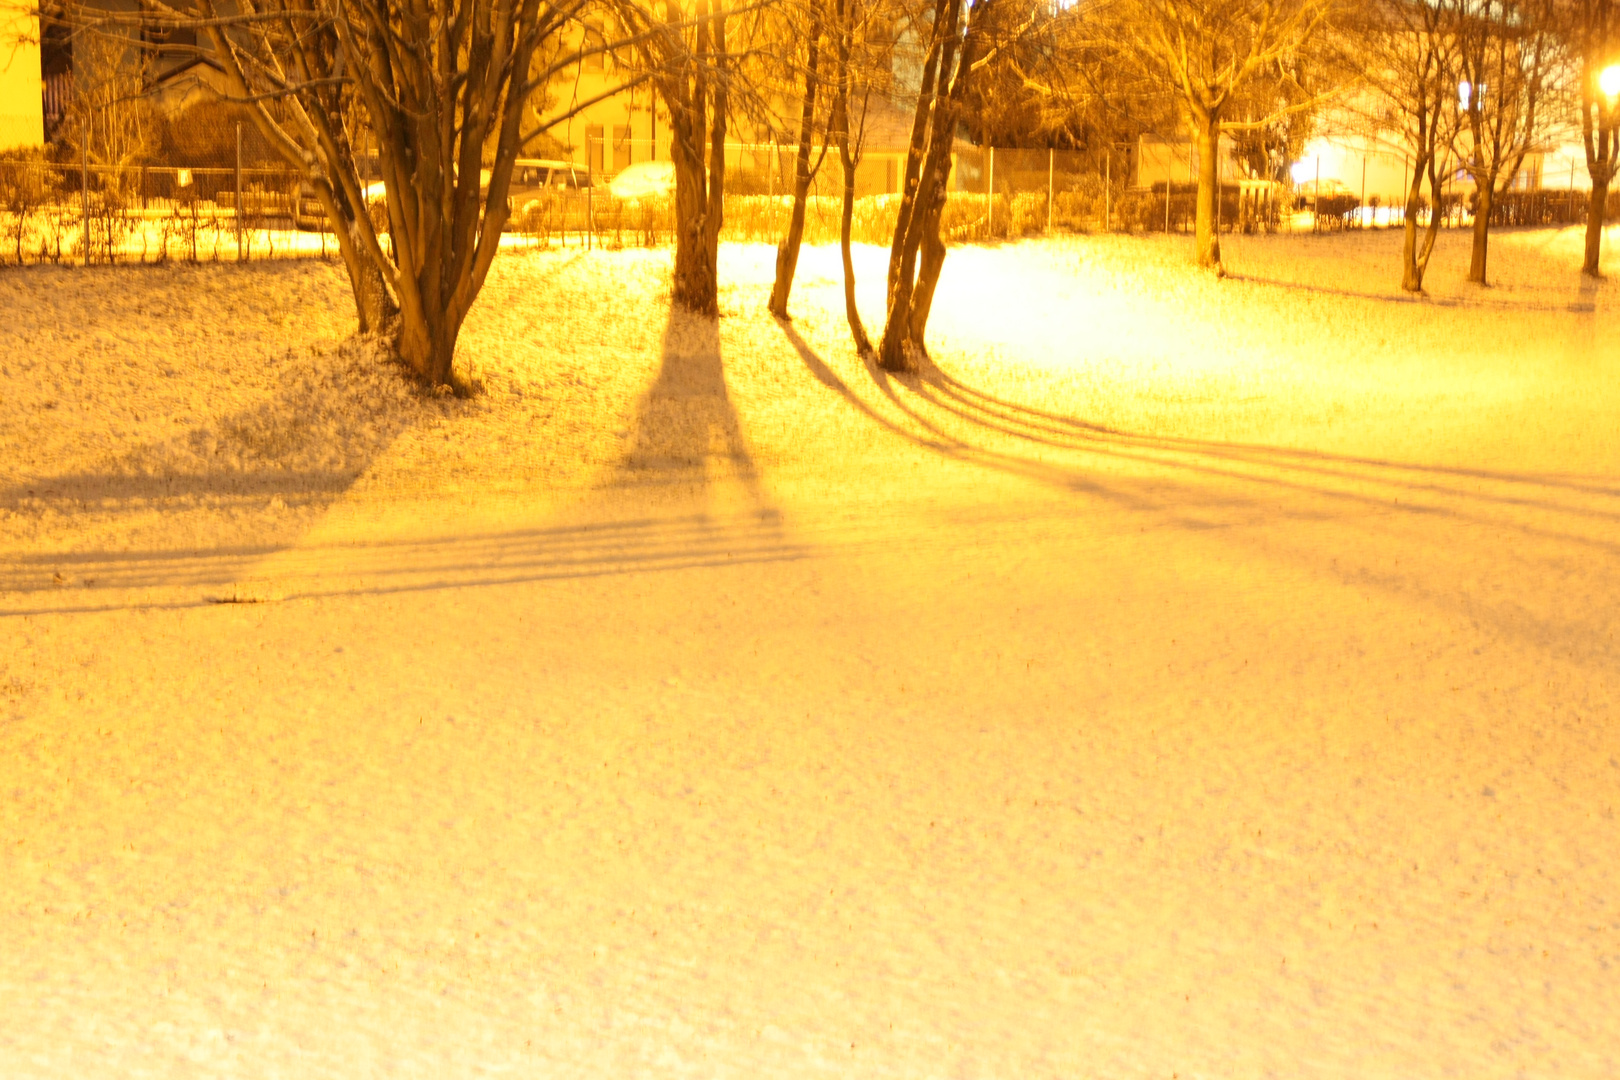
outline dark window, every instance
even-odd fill
[[[587,151],[588,166],[592,173],[604,172],[604,128],[600,125],[588,125],[586,129]]]
[[[615,173],[629,166],[632,160],[631,129],[627,126],[614,125],[612,129],[613,137],[613,169]]]

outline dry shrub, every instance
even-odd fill
[[[4,229],[5,249],[0,249],[0,261],[9,257],[22,264],[29,248],[35,248],[35,255],[41,262],[45,258],[42,224],[38,219],[40,212],[57,197],[62,183],[59,172],[38,147],[0,152],[0,209],[5,212]],[[29,242],[38,235],[38,244]]]

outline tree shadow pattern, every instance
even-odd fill
[[[869,419],[910,442],[952,459],[1002,472],[1189,530],[1233,530],[1249,548],[1295,544],[1288,554],[1343,578],[1491,618],[1545,640],[1558,639],[1574,652],[1597,652],[1619,664],[1615,610],[1590,603],[1590,596],[1620,591],[1620,486],[1614,477],[1527,473],[1421,464],[1298,448],[1132,432],[999,397],[965,383],[929,360],[915,373],[895,376],[866,361],[863,369],[878,397],[870,402],[838,376],[789,325],[783,331],[810,373]],[[1274,526],[1286,522],[1331,525],[1338,533],[1314,533],[1316,547],[1298,547],[1302,533],[1285,539]],[[1523,586],[1520,573],[1539,583],[1538,614],[1502,599]]]
[[[293,535],[198,550],[94,550],[13,555],[0,564],[0,615],[199,606],[209,603],[409,592],[795,560],[810,554],[808,545],[786,538],[779,514],[766,499],[725,381],[717,323],[676,311],[668,319],[658,374],[638,404],[629,446],[578,512],[583,519],[541,527],[491,530],[456,528],[410,539],[312,543]],[[219,497],[263,500],[274,497],[320,509],[346,492],[372,459],[422,414],[422,402],[401,396],[372,413],[380,392],[337,376],[300,379],[277,399],[185,437],[184,443],[138,447],[103,471],[54,478],[47,484],[0,493],[0,500],[70,512],[81,504],[172,502]],[[742,504],[716,508],[709,497],[717,485],[741,489]],[[273,554],[276,581],[258,582],[253,573]],[[118,595],[118,590],[146,590],[139,599]]]
[[[134,586],[225,583],[253,561],[295,543],[316,515],[340,498],[405,430],[457,404],[425,397],[395,367],[380,362],[366,343],[355,339],[330,355],[291,367],[274,397],[164,440],[144,442],[108,457],[100,467],[27,479],[0,490],[0,506],[18,539],[32,527],[44,540],[0,556],[0,593],[27,593],[70,585],[110,584],[121,576]],[[87,534],[103,547],[135,548],[122,560],[108,552],[75,554],[61,550],[27,551],[27,547],[51,549],[58,534],[78,548]],[[140,522],[152,523],[154,510],[161,515],[163,537],[145,537]],[[133,561],[150,569],[120,574],[118,564]]]

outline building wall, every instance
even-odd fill
[[[1148,188],[1168,182],[1173,185],[1188,185],[1197,183],[1196,160],[1196,148],[1189,137],[1174,138],[1167,140],[1143,134],[1138,141],[1134,187]],[[1233,159],[1234,143],[1223,135],[1221,140],[1220,167],[1220,178],[1223,183],[1235,183],[1245,175]]]
[[[41,146],[44,140],[43,109],[38,23],[27,0],[0,0],[0,150],[24,146]]]
[[[1325,135],[1309,140],[1299,161],[1291,169],[1296,185],[1313,185],[1319,173],[1323,191],[1339,190],[1387,205],[1404,203],[1411,176],[1410,155],[1392,138],[1375,138],[1359,135]],[[1581,167],[1571,171],[1570,166],[1581,152],[1573,147],[1574,155],[1564,152],[1527,154],[1511,188],[1523,190],[1548,189],[1589,189],[1589,179],[1585,176],[1584,157],[1580,157]],[[1471,177],[1453,159],[1449,175],[1443,178],[1446,191],[1468,196],[1475,186]]]

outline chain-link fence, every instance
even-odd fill
[[[255,129],[227,116],[165,132],[159,147],[170,156],[165,163],[101,164],[71,147],[0,156],[0,263],[94,263],[236,260],[336,254],[337,246],[319,202],[293,169],[280,165]],[[954,241],[1004,240],[1051,232],[1192,232],[1197,188],[1184,182],[1135,186],[1129,155],[979,148],[958,144],[941,229]],[[664,246],[674,238],[673,173],[665,147],[644,139],[587,139],[586,162],[525,162],[514,176],[508,245],[605,247]],[[1221,231],[1317,230],[1399,226],[1405,210],[1347,195],[1288,191],[1279,183],[1245,180],[1221,184],[1216,215]],[[728,143],[724,241],[777,243],[790,223],[796,155],[791,145]],[[896,226],[905,171],[904,151],[869,151],[858,167],[851,231],[855,243],[889,244]],[[1493,225],[1564,225],[1586,220],[1585,192],[1536,190],[1507,192],[1492,205]],[[843,178],[836,151],[814,147],[816,166],[806,207],[805,243],[836,243],[841,229]],[[1472,219],[1466,197],[1448,191],[1440,209],[1443,224],[1459,227]],[[372,219],[384,232],[388,226],[378,190]],[[1620,190],[1610,194],[1610,214],[1620,213]],[[376,174],[375,161],[366,161],[361,171]]]
[[[335,244],[325,232],[298,229],[299,176],[291,170],[259,167],[232,169],[148,165],[116,167],[84,163],[76,166],[38,159],[0,161],[0,262],[92,264],[239,260],[335,252]]]

